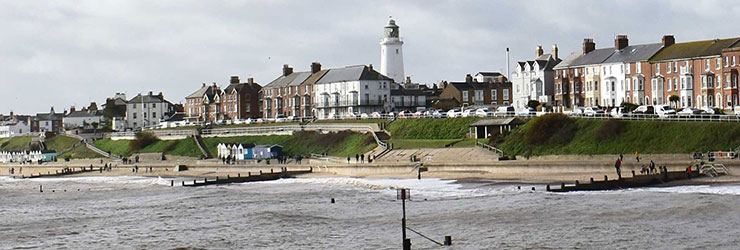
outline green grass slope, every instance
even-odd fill
[[[469,131],[469,125],[481,119],[476,117],[470,117],[466,118],[444,118],[436,119],[430,118],[408,119],[399,119],[390,124],[387,129],[392,135],[393,139],[461,139],[465,137]]]
[[[541,145],[533,146],[527,143],[527,131],[536,119],[515,130],[504,138],[504,142],[498,145],[505,153],[513,155],[524,155],[595,154],[616,154],[623,153],[630,156],[636,152],[647,153],[688,153],[697,151],[720,150],[734,149],[740,145],[740,124],[732,123],[686,122],[636,121],[614,121],[587,119],[575,119],[577,128],[569,141],[562,143],[555,143],[551,140]]]
[[[349,155],[361,154],[371,150],[377,146],[371,134],[363,134],[345,131],[335,133],[321,134],[314,132],[297,132],[291,135],[252,136],[230,137],[216,137],[202,138],[211,153],[215,155],[217,151],[216,146],[220,143],[238,143],[269,144],[277,144],[283,146],[284,153],[288,155],[305,155],[326,153],[333,156],[345,157]]]
[[[32,140],[32,136],[20,136],[16,137],[8,138],[1,143],[0,144],[0,150],[9,151],[19,151],[28,150],[29,148],[29,144]]]
[[[131,149],[131,140],[120,140],[102,139],[94,141],[94,145],[100,149],[105,151],[109,151],[115,155],[129,156],[136,153],[159,153],[164,152],[165,154],[172,155],[195,157],[201,157],[202,155],[195,142],[192,138],[185,138],[187,139],[175,140],[159,140],[139,150],[133,151]]]

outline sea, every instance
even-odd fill
[[[178,183],[186,179],[123,176],[119,177],[75,177],[22,180],[0,177],[0,249],[402,249],[402,201],[397,200],[397,188],[408,188],[411,196],[406,202],[407,236],[412,242],[412,249],[740,249],[740,185],[732,184],[629,189],[613,191],[560,193],[545,193],[544,186],[498,181],[461,181],[440,179],[306,178],[285,179],[274,181],[201,187],[170,186],[170,179]],[[452,246],[440,246],[446,236],[451,236]]]

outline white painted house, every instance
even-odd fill
[[[165,120],[174,113],[174,108],[172,104],[163,97],[162,93],[155,95],[151,92],[147,95],[138,95],[127,102],[126,115],[126,129],[138,129],[144,127],[158,126],[160,122]]]
[[[532,61],[522,61],[517,63],[516,68],[511,80],[513,87],[514,106],[517,108],[525,108],[530,100],[536,100],[551,107],[554,103],[554,72],[553,67],[562,61],[558,57],[558,50],[557,45],[553,45],[551,54],[544,54],[542,46],[536,47],[535,59]]]
[[[25,135],[29,134],[31,131],[31,120],[29,116],[16,116],[11,112],[10,116],[0,122],[0,138],[4,138]]]
[[[351,114],[358,115],[363,113],[370,114],[373,112],[386,112],[392,110],[392,103],[390,100],[390,94],[392,79],[376,71],[371,67],[363,65],[351,66],[343,68],[329,69],[324,76],[315,83],[314,90],[314,103],[318,119],[323,119],[341,117],[346,117]]]
[[[662,48],[662,44],[658,43],[650,44],[645,44],[629,46],[627,36],[620,35],[615,38],[615,52],[600,65],[601,73],[600,102],[601,106],[616,107],[625,102],[642,104],[642,95],[637,94],[640,90],[644,88],[644,78],[634,77],[628,77],[641,72],[631,72],[630,65],[636,63],[639,65],[645,62]]]

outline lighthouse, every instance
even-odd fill
[[[404,74],[403,57],[403,52],[402,48],[403,42],[400,38],[399,33],[399,26],[396,25],[395,20],[390,19],[384,30],[384,36],[380,43],[381,47],[381,68],[380,73],[393,79],[397,84],[403,84],[405,76]]]

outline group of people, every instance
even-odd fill
[[[355,157],[355,163],[365,163],[365,155],[363,154],[356,154]],[[351,162],[351,156],[348,155],[347,158],[347,163],[350,164]],[[371,162],[372,160],[368,155],[368,161]]]
[[[641,174],[656,174],[657,172],[655,165],[655,163],[651,160],[648,166],[643,165],[640,171]]]
[[[621,179],[621,168],[624,155],[621,152],[615,163],[615,168],[619,179]],[[643,167],[640,172],[642,174],[646,174],[646,173],[650,174],[655,173],[655,164],[651,159],[649,166],[649,168],[646,168],[643,164]],[[640,154],[639,152],[635,152],[635,158],[637,162],[640,162]]]

